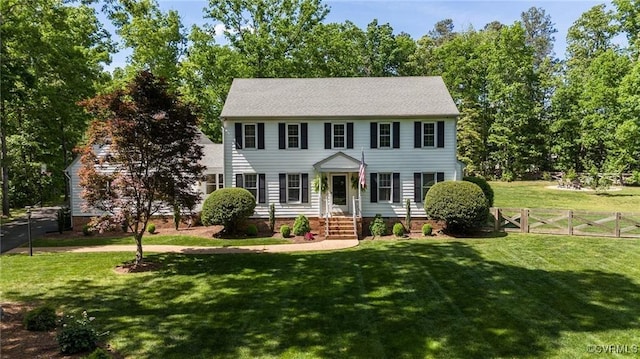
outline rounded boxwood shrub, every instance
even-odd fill
[[[309,232],[310,232],[310,226],[309,221],[306,216],[302,215],[298,215],[294,221],[293,230],[294,235],[299,236],[303,235]]]
[[[252,223],[247,226],[246,233],[249,236],[255,237],[258,233],[258,230],[256,225]]]
[[[42,306],[28,312],[24,319],[24,324],[26,329],[32,331],[48,331],[54,329],[56,326],[56,322],[57,318],[54,307],[49,306]]]
[[[280,228],[280,232],[283,238],[287,238],[290,236],[291,232],[291,228],[287,225],[282,225]]]
[[[431,236],[432,234],[432,230],[433,230],[431,225],[427,223],[422,226],[422,232],[423,236]]]
[[[253,214],[256,205],[256,201],[252,194],[247,190],[242,188],[222,188],[211,193],[204,202],[201,214],[201,220],[204,225],[224,225],[224,233],[234,234],[241,223]]]
[[[402,237],[404,234],[404,228],[402,224],[400,223],[395,223],[392,229],[394,236],[398,237]]]
[[[465,181],[447,181],[438,183],[431,187],[426,196],[424,205],[427,216],[433,219],[445,221],[448,230],[452,232],[462,232],[482,226],[486,221],[488,214],[488,208],[487,201],[480,187],[473,183]]]
[[[88,224],[84,224],[82,228],[82,232],[84,236],[90,236],[92,233],[92,229],[90,225]]]
[[[384,220],[381,216],[380,214],[376,214],[369,228],[372,236],[383,236],[387,234],[387,229],[386,224]]]
[[[150,234],[154,234],[156,232],[156,228],[155,224],[151,223],[147,225],[147,230]]]
[[[486,198],[488,207],[493,207],[494,201],[494,192],[489,184],[484,178],[478,177],[464,177],[463,180],[469,182],[473,183],[479,186],[484,194]]]

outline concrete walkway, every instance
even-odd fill
[[[296,252],[319,251],[330,251],[356,247],[360,242],[356,239],[350,240],[326,240],[317,242],[273,245],[261,245],[229,247],[208,247],[186,246],[164,245],[143,245],[143,251],[146,253],[171,253],[194,254],[246,253],[281,253]],[[75,253],[98,252],[136,252],[136,245],[106,245],[104,246],[81,246],[59,247],[33,247],[34,254],[46,252],[51,253]],[[28,248],[21,247],[5,252],[9,254],[24,253],[28,253]]]

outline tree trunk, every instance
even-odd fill
[[[141,233],[136,232],[135,236],[136,244],[136,257],[134,265],[137,266],[141,264],[142,264],[143,260],[142,237],[144,233],[144,229]]]
[[[0,103],[0,129],[1,151],[1,156],[0,163],[1,161],[2,183],[2,214],[5,216],[10,216],[9,201],[9,174],[8,170],[7,149],[6,141],[7,137],[6,129],[7,123],[6,115],[5,110],[4,99]]]

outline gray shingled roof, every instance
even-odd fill
[[[386,77],[382,78],[364,77],[362,78],[240,79],[234,80],[221,114],[222,118],[260,118],[333,117],[415,117],[456,116],[460,114],[441,77]]]

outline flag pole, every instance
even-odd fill
[[[359,216],[362,217],[362,200],[361,193],[362,185],[361,178],[358,178],[358,195],[359,201],[358,199],[359,212]],[[364,147],[362,147],[361,150],[361,162],[362,160],[361,166],[364,166]]]

